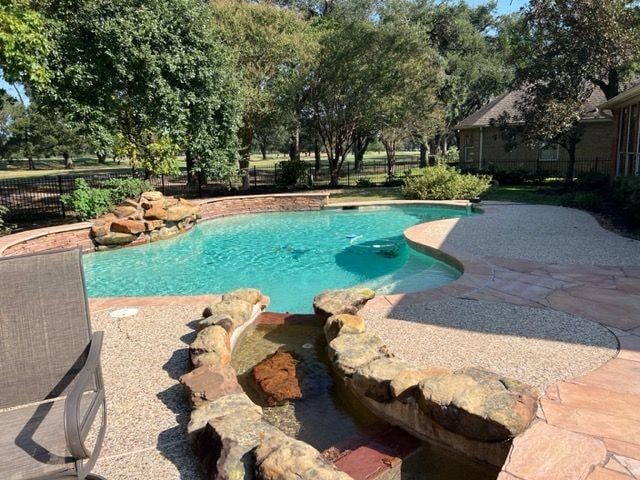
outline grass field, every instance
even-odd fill
[[[548,190],[541,190],[536,186],[528,186],[496,186],[491,188],[483,197],[484,200],[493,201],[506,201],[520,203],[540,204],[551,205],[561,205],[562,195]],[[328,203],[336,203],[358,201],[391,200],[403,199],[400,188],[375,187],[373,188],[357,188],[345,190],[339,193],[332,193]]]
[[[0,160],[0,179],[11,179],[59,175],[67,175],[76,173],[89,174],[120,170],[125,171],[130,168],[126,160],[118,163],[110,159],[104,164],[100,164],[95,157],[82,157],[74,158],[74,167],[70,169],[64,169],[64,160],[60,157],[40,159],[34,160],[36,170],[28,170],[26,160],[14,160],[8,161]],[[259,168],[272,168],[278,163],[288,159],[287,155],[273,153],[268,155],[265,161],[260,154],[252,154],[250,165]],[[384,152],[371,151],[366,153],[364,159],[365,163],[371,161],[382,161],[386,158]],[[409,157],[417,157],[418,151],[403,151],[397,153],[398,159]],[[314,162],[313,154],[307,155],[303,154],[301,159],[310,163]],[[353,162],[353,155],[348,155],[347,162]],[[185,167],[184,158],[180,158],[181,166]],[[322,161],[326,164],[326,155],[322,156]]]

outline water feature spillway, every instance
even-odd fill
[[[387,426],[376,419],[340,382],[332,373],[326,353],[326,345],[321,322],[311,316],[304,316],[301,321],[290,324],[260,324],[242,336],[234,351],[232,364],[246,393],[258,404],[261,400],[259,393],[255,391],[249,377],[252,367],[282,347],[294,353],[300,362],[302,399],[271,407],[263,407],[263,418],[287,434],[310,444],[320,451],[339,445],[349,444],[349,440],[355,438],[384,438]],[[495,480],[499,472],[494,467],[479,464],[457,453],[435,446],[423,445],[417,452],[397,467],[398,471],[393,478],[404,480],[459,480],[463,478],[478,480]]]

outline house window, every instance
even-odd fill
[[[540,161],[558,161],[559,157],[559,150],[558,145],[548,144],[543,144],[539,149],[538,153],[538,157]]]
[[[470,135],[465,135],[464,139],[463,156],[463,160],[466,162],[472,162],[474,159],[474,152],[473,137]]]

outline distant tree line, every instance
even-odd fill
[[[101,163],[112,157],[126,158],[132,166],[156,174],[171,174],[178,171],[177,153],[185,154],[189,182],[231,179],[247,166],[252,150],[287,150],[291,161],[300,161],[300,150],[313,151],[318,168],[322,153],[327,159],[332,185],[337,185],[346,156],[353,153],[358,170],[372,141],[384,146],[389,176],[393,174],[397,150],[406,140],[419,144],[423,166],[432,154],[445,152],[457,141],[454,125],[507,88],[522,88],[527,94],[518,106],[519,128],[502,127],[512,143],[557,142],[571,153],[580,137],[578,120],[582,103],[598,87],[610,98],[635,74],[640,49],[637,4],[626,0],[532,0],[520,13],[498,16],[494,0],[480,6],[428,0],[299,0],[265,1],[225,0],[136,0],[128,3],[105,0],[5,0],[0,16],[0,65],[6,82],[24,85],[29,102],[3,94],[0,121],[0,157],[20,156],[29,160],[51,153],[63,156],[70,167],[73,152],[92,152]]]

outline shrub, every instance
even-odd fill
[[[372,187],[374,186],[374,182],[368,178],[364,177],[357,179],[356,184],[356,186],[361,187]]]
[[[607,174],[592,172],[578,173],[576,184],[576,189],[581,191],[598,192],[605,192],[609,186],[610,178]]]
[[[459,151],[457,147],[453,146],[448,149],[446,153],[440,153],[436,154],[435,159],[436,164],[442,164],[457,163],[459,160]]]
[[[6,224],[5,219],[4,219],[9,212],[9,210],[7,207],[0,205],[0,236],[2,235],[9,234],[11,230],[10,227]]]
[[[145,191],[152,191],[156,188],[147,180],[132,178],[112,178],[114,179],[109,179],[102,183],[101,188],[107,189],[111,191],[112,201],[115,204],[122,202],[125,198],[135,198]]]
[[[300,181],[304,179],[309,168],[306,162],[298,160],[289,160],[287,161],[279,162],[279,174],[276,181],[279,185],[286,186],[295,186]]]
[[[595,192],[588,192],[580,191],[575,194],[573,201],[576,207],[582,209],[595,211],[600,209],[603,202],[603,197],[599,194]]]
[[[90,187],[86,180],[82,178],[76,178],[74,183],[75,187],[73,192],[70,194],[63,195],[61,199],[64,205],[72,209],[80,220],[85,220],[91,218],[95,218],[108,212],[113,204],[113,198],[112,193],[109,189],[95,188]]]
[[[491,177],[482,175],[464,174],[457,169],[440,164],[435,166],[422,169],[419,174],[408,177],[405,179],[403,191],[405,197],[410,199],[433,200],[467,199],[477,197],[486,191],[490,187]]]
[[[640,225],[640,176],[625,176],[614,179],[612,196],[615,201],[619,203],[619,207],[625,217],[632,223]]]

